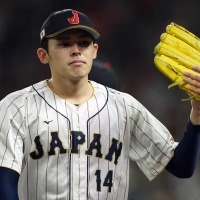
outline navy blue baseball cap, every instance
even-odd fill
[[[69,9],[65,9],[63,10],[57,11],[52,13],[46,20],[42,26],[40,34],[40,43],[42,44],[44,40],[48,38],[52,38],[61,33],[68,30],[73,29],[80,29],[85,31],[89,33],[94,39],[98,39],[100,35],[95,29],[91,21],[85,14],[75,10]]]

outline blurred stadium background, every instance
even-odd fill
[[[182,102],[181,99],[188,96],[177,88],[166,89],[171,82],[159,72],[154,65],[153,61],[154,55],[153,53],[155,45],[159,42],[161,33],[165,32],[165,28],[169,23],[174,22],[186,28],[198,36],[200,36],[200,0],[194,0],[187,1],[177,0],[170,1],[166,0],[115,0],[111,1],[101,0],[34,0],[0,0],[0,100],[9,93],[23,88],[39,81],[50,77],[49,67],[40,63],[35,52],[39,46],[39,37],[40,29],[42,24],[49,14],[57,10],[68,8],[76,9],[86,13],[92,18],[97,28],[101,34],[101,38],[98,42],[100,47],[98,58],[103,61],[109,61],[118,75],[120,82],[122,91],[129,93],[137,99],[163,123],[165,124],[172,133],[176,140],[180,139],[189,116],[190,106],[190,102]],[[200,162],[193,177],[189,179],[177,179],[165,171],[158,177],[153,182],[149,182],[138,168],[134,162],[131,162],[129,200],[200,200]]]

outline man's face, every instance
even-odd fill
[[[72,29],[62,33],[52,39],[49,39],[48,48],[48,56],[50,68],[51,68],[52,78],[59,80],[62,79],[67,79],[73,81],[77,81],[84,78],[88,79],[87,78],[92,66],[93,59],[95,59],[97,54],[98,45],[93,43],[93,39],[87,32],[80,30],[76,29]]]

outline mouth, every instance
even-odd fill
[[[70,62],[69,65],[73,65],[78,66],[85,64],[86,63],[82,60],[74,60]]]

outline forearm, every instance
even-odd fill
[[[179,143],[175,150],[174,155],[172,159],[166,167],[167,170],[174,175],[180,178],[188,178],[192,176],[194,172],[196,164],[198,159],[200,148],[200,125],[194,125],[189,121],[183,138],[182,139]]]

